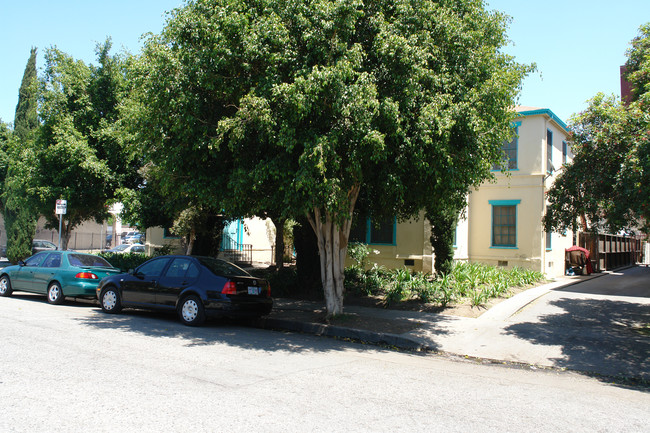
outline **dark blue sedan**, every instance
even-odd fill
[[[254,277],[234,264],[218,259],[206,257],[175,255],[156,257],[147,261],[130,273],[107,276],[97,286],[97,297],[104,313],[119,313],[123,307],[176,311],[184,324],[194,326],[202,324],[208,316],[259,317],[270,313],[273,303],[269,284],[266,280]]]

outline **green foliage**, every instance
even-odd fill
[[[7,208],[4,215],[5,229],[7,233],[7,246],[6,255],[8,260],[14,264],[32,255],[32,241],[34,236],[36,225],[36,219],[24,212],[15,212]]]
[[[35,232],[38,215],[36,200],[33,196],[33,192],[36,185],[34,181],[34,167],[38,161],[35,148],[35,137],[39,129],[39,124],[37,116],[37,88],[36,49],[32,48],[21,83],[14,121],[14,134],[5,135],[2,151],[3,162],[1,174],[3,214],[7,236],[7,258],[14,263],[30,256],[33,236]]]
[[[426,217],[431,225],[431,233],[430,240],[435,257],[434,267],[437,274],[447,274],[451,272],[453,263],[454,249],[454,236],[459,214],[462,210],[451,206],[445,207],[442,205],[437,205],[427,210]],[[465,208],[465,199],[460,202]]]
[[[41,80],[41,116],[43,123],[37,141],[37,162],[33,180],[35,187],[30,193],[37,201],[40,213],[46,217],[50,227],[58,227],[58,218],[52,213],[55,200],[61,198],[67,199],[68,204],[63,226],[62,239],[65,247],[70,231],[81,222],[92,219],[103,220],[108,216],[106,203],[115,197],[115,192],[119,187],[132,186],[138,182],[137,169],[141,161],[134,161],[134,157],[128,146],[128,137],[118,129],[119,112],[118,108],[127,92],[126,73],[128,58],[108,55],[112,44],[108,41],[97,46],[98,66],[88,65],[54,48],[46,49],[44,74]]]
[[[631,41],[631,46],[626,53],[628,58],[626,62],[626,79],[632,86],[632,101],[638,101],[645,100],[645,104],[650,103],[650,23],[646,23],[640,27],[638,36]]]
[[[428,274],[411,272],[407,269],[389,270],[375,266],[369,270],[363,271],[355,265],[346,269],[346,290],[355,293],[370,295],[382,295],[386,304],[393,304],[409,300],[416,300],[426,303],[437,304],[444,307],[467,298],[473,306],[483,305],[491,299],[506,296],[512,288],[530,285],[543,280],[544,276],[539,272],[527,270],[521,268],[505,269],[477,263],[456,262],[451,268],[451,272],[447,274],[439,274],[435,277]]]
[[[18,102],[15,113],[14,126],[14,133],[19,140],[28,140],[32,138],[34,133],[39,127],[37,108],[38,102],[36,88],[37,80],[36,57],[37,48],[32,48],[25,69],[19,92]]]
[[[512,57],[504,54],[506,16],[485,10],[482,0],[407,1],[399,0],[376,2],[317,0],[196,0],[174,11],[163,32],[146,39],[143,55],[132,64],[136,89],[126,108],[134,139],[153,168],[166,175],[159,178],[161,190],[170,197],[188,197],[188,205],[224,211],[234,217],[269,214],[281,219],[307,215],[341,229],[341,245],[346,245],[349,225],[360,190],[369,214],[408,218],[432,203],[446,203],[452,190],[464,192],[490,177],[490,168],[500,157],[500,144],[510,133],[511,110],[523,78],[532,67],[517,64]],[[326,273],[338,281],[340,270]]]
[[[366,268],[368,264],[368,258],[370,251],[368,245],[358,242],[351,242],[348,246],[348,256],[355,262],[354,266],[362,270]]]
[[[140,253],[114,253],[102,252],[102,253],[97,254],[105,259],[115,267],[120,269],[123,272],[127,272],[132,269],[134,269],[146,261],[152,257],[150,257]]]

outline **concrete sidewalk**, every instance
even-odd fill
[[[542,367],[574,370],[596,375],[650,383],[650,336],[646,333],[621,333],[619,327],[598,327],[600,334],[592,336],[594,327],[572,324],[573,312],[561,312],[551,304],[561,295],[564,301],[573,285],[581,284],[599,277],[607,277],[609,272],[585,277],[569,277],[525,291],[496,305],[477,318],[469,318],[430,313],[351,306],[345,306],[345,316],[336,320],[337,325],[328,325],[321,322],[325,312],[324,303],[277,299],[272,314],[258,322],[258,326],[269,329],[280,329],[355,340],[402,349],[433,352]],[[643,298],[639,305],[643,310],[640,314],[646,324],[650,322],[650,298]],[[524,311],[532,304],[544,306],[542,310],[529,314]],[[564,320],[559,326],[553,322],[544,323],[558,313]],[[547,298],[551,305],[543,304]],[[626,305],[629,298],[619,304]]]

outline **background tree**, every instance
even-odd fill
[[[650,100],[649,96],[650,86],[650,24],[641,27],[639,36],[633,40],[628,52],[627,77],[633,87],[633,97],[626,106],[615,96],[608,97],[600,93],[590,101],[587,110],[573,117],[569,126],[572,131],[570,143],[574,158],[557,178],[547,195],[548,201],[547,212],[543,220],[546,231],[563,231],[567,229],[590,231],[649,230],[650,212]]]
[[[4,185],[2,197],[5,227],[7,234],[7,258],[14,263],[31,255],[31,248],[38,218],[38,213],[35,202],[30,194],[34,185],[31,181],[35,159],[34,142],[39,126],[37,111],[38,92],[37,87],[36,49],[32,48],[25,69],[19,92],[19,96],[15,114],[13,137],[6,142],[7,167],[2,180]]]
[[[630,125],[631,135],[630,139],[632,146],[630,156],[625,162],[622,175],[623,183],[627,188],[623,190],[626,196],[632,198],[630,206],[634,215],[641,220],[642,227],[646,233],[650,231],[650,22],[640,27],[639,34],[631,43],[631,47],[627,51],[628,60],[626,64],[626,79],[632,84],[633,96],[632,101],[628,106],[628,121]]]
[[[528,69],[502,53],[507,19],[500,13],[484,11],[482,1],[390,1],[374,2],[316,0],[254,1],[198,0],[174,11],[162,34],[148,38],[139,66],[139,89],[132,112],[138,140],[147,149],[152,162],[166,172],[177,193],[192,197],[197,205],[218,207],[238,216],[278,210],[285,216],[305,215],[318,239],[322,281],[329,316],[343,312],[343,269],[351,223],[357,200],[362,193],[370,215],[407,218],[436,203],[445,207],[445,193],[451,189],[464,191],[489,177],[492,165],[500,156],[500,144],[510,133],[511,110],[521,82]]]
[[[80,223],[87,220],[103,221],[108,215],[106,203],[113,198],[116,190],[122,186],[132,186],[138,181],[137,170],[140,164],[129,150],[124,137],[116,126],[119,116],[118,108],[126,93],[126,69],[129,56],[109,56],[111,44],[108,40],[97,46],[98,66],[88,66],[55,48],[47,49],[45,57],[46,63],[44,75],[41,81],[41,116],[43,123],[38,139],[38,157],[34,182],[38,186],[34,193],[38,201],[40,213],[46,217],[50,227],[58,229],[58,219],[54,212],[54,203],[58,198],[66,199],[68,204],[62,227],[62,247],[66,248],[71,231]]]

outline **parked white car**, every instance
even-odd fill
[[[118,253],[145,253],[145,246],[141,244],[121,244],[105,252]]]

